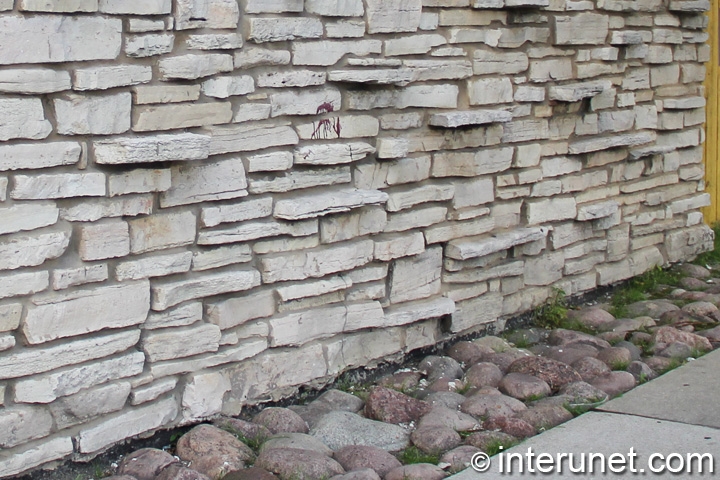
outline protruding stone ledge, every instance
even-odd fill
[[[711,4],[710,0],[675,0],[670,2],[669,9],[670,11],[681,12],[705,12],[710,10]]]
[[[274,217],[289,220],[298,220],[318,217],[333,213],[346,212],[363,206],[388,202],[388,194],[375,190],[355,190],[301,195],[291,199],[276,200],[274,211]]]
[[[110,165],[154,162],[199,160],[208,158],[210,151],[211,136],[188,133],[175,134],[160,135],[137,137],[123,137],[97,141],[93,143],[96,163]]]
[[[655,141],[657,137],[656,131],[640,131],[639,132],[621,135],[616,135],[608,137],[604,137],[578,141],[574,142],[569,145],[569,154],[580,154],[593,152],[626,146],[634,146],[646,144]]]
[[[328,81],[332,82],[349,83],[374,84],[391,84],[403,86],[413,81],[414,77],[414,73],[411,69],[405,68],[400,68],[394,69],[390,68],[367,70],[362,69],[344,70],[336,70],[328,73]]]
[[[444,297],[440,297],[432,299],[422,300],[393,305],[385,308],[385,326],[396,326],[405,325],[419,321],[433,318],[437,318],[455,313],[456,308],[455,303],[452,299]]]
[[[372,145],[362,142],[351,142],[353,143],[341,144],[311,145],[304,146],[297,149],[294,154],[294,164],[303,165],[331,165],[351,163],[363,159],[369,154],[375,153],[376,149]]]
[[[450,128],[454,128],[471,125],[481,125],[495,123],[502,123],[511,121],[513,117],[511,112],[504,110],[498,110],[484,109],[482,110],[458,111],[433,114],[430,118],[429,125],[439,127]]]
[[[578,207],[578,213],[576,219],[579,221],[590,221],[611,216],[619,210],[619,205],[617,201],[613,200],[581,206]]]
[[[491,9],[512,8],[549,7],[549,0],[473,0],[471,3],[471,7],[475,9]]]
[[[706,106],[706,101],[704,97],[700,96],[695,96],[693,97],[666,99],[663,100],[663,108],[666,110],[677,110],[692,109],[701,108]]]
[[[450,241],[445,250],[445,256],[458,260],[466,260],[480,257],[511,248],[514,246],[532,242],[544,238],[548,235],[549,230],[544,227],[535,227],[533,228],[523,228],[485,238],[466,238]]]
[[[584,99],[593,97],[613,87],[610,81],[591,81],[550,87],[549,92],[549,99],[561,102],[577,102]]]

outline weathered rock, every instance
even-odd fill
[[[520,359],[528,358],[528,354],[519,352],[501,352],[499,353],[494,353],[483,356],[483,361],[494,364],[504,373],[502,374],[507,373],[509,368],[511,364]]]
[[[599,375],[607,373],[611,371],[610,367],[603,361],[599,359],[591,357],[585,357],[580,359],[579,359],[572,363],[572,367],[579,373],[582,378],[582,380],[586,382]]]
[[[516,345],[530,346],[538,344],[547,339],[548,332],[546,330],[535,328],[530,328],[526,329],[521,329],[511,332],[507,337],[508,341]]]
[[[711,277],[711,271],[706,268],[705,267],[689,263],[685,263],[679,267],[680,271],[684,274],[691,277],[703,280],[707,279]]]
[[[509,373],[503,378],[499,384],[500,391],[510,396],[523,401],[530,399],[535,399],[549,395],[551,392],[549,385],[544,381],[534,376],[523,373]]]
[[[390,451],[397,451],[409,446],[409,433],[402,427],[365,418],[350,412],[335,411],[327,414],[321,418],[309,433],[320,440],[335,452],[348,445],[364,445],[373,446]]]
[[[573,382],[575,383],[568,384],[561,388],[559,393],[566,398],[568,403],[572,406],[585,405],[591,405],[606,401],[608,398],[608,394],[604,391],[586,382]]]
[[[424,415],[430,411],[430,406],[426,402],[418,400],[398,392],[382,387],[375,387],[371,391],[369,396],[366,401],[364,410],[367,417],[387,423],[395,424],[406,423],[419,420]]]
[[[640,361],[632,361],[626,370],[635,377],[636,382],[640,384],[653,379],[658,376],[656,372],[652,369],[645,363]]]
[[[575,344],[584,344],[593,346],[599,349],[611,347],[611,345],[607,342],[596,337],[585,333],[563,329],[557,329],[552,331],[548,339],[548,340],[551,345],[564,346]]]
[[[656,345],[661,344],[670,344],[676,342],[683,343],[691,347],[704,351],[712,350],[712,346],[707,338],[687,332],[683,332],[671,327],[660,327],[652,333],[652,340]]]
[[[446,477],[445,472],[436,465],[421,463],[398,467],[392,470],[384,477],[384,480],[404,480],[408,479],[423,480],[440,480]]]
[[[615,317],[604,309],[594,307],[574,311],[572,310],[568,312],[568,319],[576,321],[583,326],[598,331],[603,331],[604,327],[616,320]]]
[[[504,417],[511,417],[516,413],[524,410],[528,407],[517,399],[504,395],[499,392],[496,394],[490,394],[484,393],[483,390],[470,396],[460,406],[461,411],[479,419],[495,417],[497,416]]]
[[[561,346],[549,347],[542,352],[542,355],[548,358],[570,365],[582,358],[597,356],[598,350],[593,346],[585,344],[574,343],[566,346]]]
[[[717,306],[712,303],[704,301],[696,301],[683,306],[681,310],[692,315],[703,316],[712,318],[715,321],[719,321],[720,317],[720,313]]]
[[[334,457],[337,462],[348,472],[364,468],[370,468],[382,478],[390,471],[401,466],[401,463],[392,455],[386,451],[378,447],[358,445],[349,445],[335,452]]]
[[[440,457],[440,463],[449,465],[446,469],[451,473],[456,473],[468,468],[474,455],[483,451],[473,445],[462,445],[447,452]]]
[[[250,441],[262,443],[273,434],[265,426],[246,421],[239,419],[227,417],[221,417],[213,420],[213,424],[218,427],[225,430],[241,436]]]
[[[411,439],[412,443],[425,453],[432,454],[440,454],[458,446],[462,441],[460,435],[452,428],[445,426],[429,427],[419,428],[411,434]]]
[[[506,433],[498,431],[484,431],[480,432],[474,433],[466,438],[465,441],[466,445],[474,446],[484,452],[487,452],[490,447],[496,447],[499,445],[507,449],[519,442],[518,438]]]
[[[627,306],[628,315],[634,318],[642,316],[648,316],[654,319],[658,319],[666,312],[680,309],[679,307],[665,300],[647,300],[633,303]]]
[[[179,458],[190,463],[194,469],[216,480],[231,471],[243,469],[247,462],[251,462],[255,457],[251,449],[237,439],[234,435],[209,425],[199,425],[181,437],[177,444],[176,451]]]
[[[117,473],[121,475],[128,475],[133,477],[138,480],[154,480],[160,473],[163,469],[172,464],[177,462],[177,459],[168,453],[162,450],[150,448],[146,448],[137,450],[126,456],[119,465]]]
[[[249,468],[237,471],[231,472],[222,479],[225,480],[273,480],[278,478],[273,474],[264,469],[254,466]]]
[[[272,407],[268,407],[253,418],[253,423],[265,426],[272,434],[285,433],[308,433],[308,427],[304,420],[296,413],[286,408]]]
[[[483,356],[494,351],[490,348],[476,343],[467,341],[461,341],[463,342],[458,342],[449,348],[447,354],[452,358],[459,362],[467,365],[471,365],[481,361]]]
[[[628,349],[620,347],[609,347],[598,352],[597,358],[607,364],[612,370],[624,370],[632,360],[632,355]]]
[[[536,429],[529,423],[519,418],[511,417],[491,417],[483,423],[484,430],[499,431],[521,439],[533,436],[537,433]]]
[[[456,392],[434,392],[425,397],[426,402],[434,406],[443,406],[450,409],[458,410],[460,406],[466,399],[466,397]]]
[[[708,290],[711,286],[702,280],[696,278],[690,277],[685,277],[680,280],[680,285],[687,290],[700,291]]]
[[[630,390],[636,386],[636,382],[634,376],[627,372],[621,372],[617,371],[608,373],[598,376],[591,380],[590,384],[595,387],[606,392],[609,396],[614,397],[626,392]]]
[[[573,415],[562,406],[554,405],[530,406],[528,410],[518,413],[515,418],[520,419],[530,424],[539,432],[547,430],[572,419]]]
[[[419,372],[426,374],[429,382],[433,382],[438,379],[441,378],[455,379],[462,378],[463,374],[462,368],[458,362],[450,357],[428,356],[420,362],[417,368]]]
[[[487,386],[494,387],[498,386],[503,377],[503,374],[499,367],[493,363],[483,362],[474,365],[467,370],[463,378],[463,382],[470,387],[481,388]]]
[[[673,360],[669,358],[665,357],[656,356],[652,356],[645,359],[644,362],[654,371],[659,374],[665,373],[667,371],[673,366]]]
[[[362,409],[364,405],[364,401],[358,397],[349,393],[334,389],[331,389],[321,395],[309,405],[316,406],[322,406],[327,407],[332,410],[340,410],[352,412],[357,412]]]
[[[679,342],[673,342],[669,344],[657,344],[654,348],[658,356],[679,360],[683,360],[693,356],[693,350],[689,345]]]
[[[477,420],[473,417],[457,410],[440,405],[435,405],[430,412],[421,418],[417,425],[417,429],[435,427],[449,427],[458,432],[477,430],[481,427]]]
[[[409,371],[407,372],[401,372],[382,378],[378,381],[378,385],[400,391],[407,391],[416,388],[422,377],[422,376],[419,372]]]
[[[320,441],[314,437],[306,434],[298,433],[279,433],[268,438],[261,446],[260,453],[274,449],[287,449],[306,450],[316,452],[328,456],[332,456],[332,451]]]
[[[540,378],[548,384],[553,392],[557,391],[564,385],[581,380],[580,375],[568,365],[557,361],[540,357],[528,357],[517,360],[510,365],[509,372],[524,373]]]
[[[154,480],[212,480],[208,476],[194,469],[188,468],[179,463],[175,463],[162,470],[160,474]]]
[[[254,465],[274,473],[279,476],[281,480],[311,480],[325,477],[326,478],[345,473],[341,465],[331,458],[323,454],[311,451],[292,449],[274,449],[260,453]]]

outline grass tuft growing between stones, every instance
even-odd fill
[[[520,443],[521,442],[503,442],[499,440],[489,442],[485,449],[485,453],[491,457],[496,455]]]
[[[534,324],[540,327],[552,329],[556,328],[560,328],[568,321],[567,316],[568,309],[564,291],[554,287],[552,295],[545,304],[535,309],[533,315]]]
[[[667,293],[668,287],[672,287],[676,286],[681,278],[679,273],[671,269],[664,269],[658,266],[638,276],[631,279],[622,287],[615,292],[612,296],[610,313],[617,318],[622,318],[627,316],[627,306],[632,303],[646,300],[654,298],[661,298]]]
[[[428,463],[436,465],[439,461],[439,455],[435,454],[429,454],[422,451],[415,446],[409,446],[398,454],[398,460],[404,465],[423,463]]]

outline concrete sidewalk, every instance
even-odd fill
[[[574,454],[574,465],[580,465],[579,453],[601,453],[607,457],[614,453],[623,454],[627,462],[631,447],[637,455],[634,465],[640,476],[680,479],[702,477],[720,477],[720,349],[691,362],[657,379],[638,387],[621,397],[609,402],[596,411],[590,412],[534,437],[507,451],[526,455],[530,447],[534,454],[548,453],[555,457],[560,453]],[[610,478],[617,476],[631,477],[631,473],[599,473],[598,462],[594,474],[570,473],[566,459],[562,473],[519,473],[517,459],[513,464],[513,473],[500,473],[500,455],[493,457],[490,469],[481,474],[470,468],[449,478],[456,480],[468,480],[541,477]],[[648,467],[648,457],[656,453],[666,456],[675,453],[685,456],[690,453],[703,454],[708,453],[714,456],[714,473],[709,473],[707,461],[703,473],[652,473]],[[663,464],[662,459],[656,459],[652,466],[657,467]],[[679,459],[674,459],[670,466],[678,466]]]

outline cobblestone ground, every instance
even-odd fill
[[[247,420],[223,417],[194,427],[166,449],[142,448],[114,461],[110,470],[100,469],[109,480],[224,480],[269,479],[438,480],[468,467],[471,456],[481,451],[492,454],[577,416],[720,345],[720,271],[686,263],[665,272],[656,269],[615,293],[612,301],[566,310],[560,297],[537,312],[536,319],[539,326],[510,332],[503,337],[488,336],[451,345],[440,355],[429,355],[411,368],[403,368],[370,384],[342,382],[305,405],[266,408]],[[75,480],[102,476],[100,470],[93,474],[77,473]],[[34,474],[34,478],[54,478],[51,473]]]

